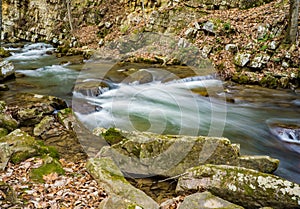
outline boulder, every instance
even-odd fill
[[[236,65],[242,67],[243,67],[250,61],[250,57],[251,55],[247,53],[237,53],[237,54],[234,59]]]
[[[14,65],[10,62],[6,60],[0,60],[0,81],[8,79],[9,77],[13,77],[15,76],[15,72]]]
[[[17,128],[18,126],[18,122],[13,118],[12,117],[10,114],[6,113],[0,113],[0,127],[3,128],[7,129],[7,130],[11,131]]]
[[[175,176],[183,173],[188,168],[207,163],[216,164],[227,164],[238,161],[239,152],[239,148],[231,143],[227,138],[196,136],[162,135],[146,132],[132,132],[120,131],[116,129],[109,129],[110,135],[106,134],[107,133],[102,127],[93,131],[97,135],[103,133],[104,138],[111,142],[117,135],[117,141],[121,141],[109,147],[103,147],[99,154],[100,156],[107,157],[112,157],[121,169],[123,171],[127,173],[150,176],[158,175],[169,176]]]
[[[24,132],[19,129],[17,129],[12,132],[6,136],[0,138],[1,159],[2,169],[5,165],[6,167],[7,159],[14,163],[18,163],[23,161],[31,157],[45,155],[43,154],[47,154],[54,157],[58,157],[56,150],[51,147],[44,146],[43,144],[35,140],[36,139],[25,132]]]
[[[267,156],[240,156],[240,149],[238,145],[232,143],[226,138],[196,136],[161,135],[153,133],[141,132],[128,132],[115,129],[108,129],[98,128],[94,130],[94,134],[102,136],[111,146],[106,146],[101,149],[98,156],[108,157],[112,157],[121,169],[123,171],[127,173],[152,176],[157,175],[167,176],[167,177],[179,175],[185,172],[186,169],[203,164],[215,164],[236,165],[258,170],[264,172],[271,173],[277,169],[280,160],[271,158]]]
[[[288,208],[300,208],[300,186],[297,184],[273,175],[263,173],[253,170],[234,166],[220,165],[213,165],[209,164],[192,168],[187,170],[186,174],[180,177],[177,186],[176,191],[179,193],[187,193],[206,190],[211,192],[213,194],[226,200],[242,206],[248,208],[271,207],[275,209]]]
[[[113,198],[108,199],[102,204],[102,208],[118,208],[117,205],[127,202],[132,203],[135,207],[151,209],[158,209],[159,207],[157,203],[143,192],[130,184],[124,177],[122,173],[112,159],[104,157],[102,158],[92,158],[88,161],[86,166],[88,171],[98,183],[100,187],[103,187],[110,197],[111,196]],[[109,207],[104,205],[109,204]],[[118,207],[123,208],[125,207]]]
[[[253,68],[260,69],[266,65],[270,59],[270,55],[266,54],[257,54],[250,63],[249,66],[249,67]]]
[[[61,110],[55,115],[46,115],[39,123],[35,125],[33,132],[34,136],[39,137],[44,141],[45,145],[55,147],[61,157],[67,160],[74,161],[82,160],[87,158],[87,156],[81,145],[75,132],[73,129],[73,127],[75,120],[72,110],[68,108]]]
[[[142,209],[144,208],[138,205],[139,204],[134,203],[127,199],[125,199],[119,196],[112,194],[107,198],[106,198],[102,201],[101,202],[98,208],[99,209],[113,209],[111,208],[120,209]]]
[[[205,209],[213,209],[211,208],[219,209],[217,208],[224,209],[242,209],[244,208],[240,206],[227,201],[213,195],[209,192],[205,191],[207,192],[197,193],[195,193],[191,195],[185,197],[183,202],[179,205],[178,209],[200,209],[198,208]]]
[[[272,158],[268,156],[251,156],[243,155],[245,156],[240,156],[239,159],[238,164],[236,164],[236,166],[253,169],[265,173],[272,173],[278,168],[279,164],[279,160],[277,159]]]
[[[9,161],[12,154],[12,150],[10,148],[9,144],[4,142],[5,143],[0,143],[0,171],[5,169]]]
[[[19,121],[21,126],[32,126],[38,123],[43,119],[44,115],[49,115],[53,113],[58,110],[62,109],[67,108],[67,106],[66,102],[59,98],[51,96],[40,95],[36,94],[26,93],[20,93],[15,96],[15,100],[11,102],[10,108],[9,109],[12,114],[13,114],[15,119]]]

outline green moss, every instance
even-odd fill
[[[43,160],[43,165],[38,168],[32,169],[30,173],[30,179],[34,181],[44,183],[43,176],[53,173],[57,173],[59,175],[64,175],[65,172],[60,163],[56,160],[48,156],[45,156]]]
[[[0,128],[0,138],[7,135],[8,134],[8,130],[4,128]]]
[[[34,151],[36,150],[31,149],[33,150],[28,150],[24,151],[16,152],[12,155],[10,161],[15,164],[17,164],[24,161],[29,158],[36,156],[38,154]]]
[[[101,134],[107,142],[111,145],[116,144],[124,140],[125,138],[120,131],[115,129],[116,128],[111,128],[109,129],[103,133]]]
[[[140,206],[135,204],[131,204],[127,206],[127,209],[136,209],[137,205],[138,207],[143,209],[144,208]]]
[[[47,155],[55,159],[59,159],[59,153],[55,147],[51,146],[46,146],[43,141],[37,141],[38,145],[39,145],[38,149],[38,153],[40,156]]]
[[[11,56],[11,53],[3,48],[1,46],[0,51],[0,57],[1,57],[5,58]]]

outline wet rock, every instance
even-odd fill
[[[6,60],[0,60],[0,81],[3,80],[5,80],[9,78],[9,77],[13,77],[15,76],[15,72],[14,65],[10,62]]]
[[[117,195],[121,198],[114,198],[106,200],[118,204],[127,200],[128,200],[139,207],[153,209],[159,208],[158,204],[152,199],[140,190],[132,186],[124,177],[122,173],[112,159],[104,157],[102,158],[95,158],[89,159],[86,166],[88,171],[94,178],[98,182],[99,186],[103,187],[108,194],[113,196]],[[115,204],[114,206],[109,208],[117,208]]]
[[[11,56],[11,53],[3,48],[1,46],[0,51],[0,57],[5,58]]]
[[[186,193],[205,190],[209,191],[213,194],[226,200],[247,208],[256,208],[269,206],[275,208],[281,209],[282,208],[299,208],[300,202],[300,188],[298,184],[294,183],[273,175],[263,173],[250,169],[232,166],[222,165],[204,165],[196,167],[187,170],[186,174],[180,177],[177,186],[176,191],[180,193]]]
[[[239,150],[237,146],[231,144],[229,140],[225,138],[208,137],[198,136],[200,137],[172,135],[162,135],[144,132],[129,132],[121,131],[117,135],[115,130],[114,135],[108,135],[101,127],[93,132],[97,135],[104,133],[102,136],[110,143],[112,143],[114,137],[118,135],[116,143],[110,147],[104,147],[99,154],[101,156],[108,156],[112,157],[122,170],[128,173],[146,175],[156,175],[173,176],[181,174],[188,168],[198,165],[207,163],[218,164],[224,164],[237,163],[239,154]]]
[[[239,53],[235,56],[234,60],[236,65],[241,66],[239,67],[243,67],[250,61],[250,57],[251,55],[247,53]]]
[[[201,193],[196,193],[188,196],[184,198],[184,200],[180,205],[178,208],[179,209],[200,209],[198,208],[205,209],[217,208],[224,209],[243,209],[243,207],[237,205],[222,199],[213,195],[209,192],[203,192]]]

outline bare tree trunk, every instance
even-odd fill
[[[71,0],[67,0],[66,2],[67,4],[68,18],[71,31],[72,34],[73,31],[72,19],[71,14]]]
[[[289,43],[296,43],[298,29],[299,11],[299,2],[300,0],[290,0],[289,18],[288,28],[286,36],[286,42]]]
[[[0,48],[2,45],[2,0],[0,0]]]

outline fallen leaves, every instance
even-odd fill
[[[9,208],[13,206],[19,206],[26,209],[37,208],[52,208],[50,209],[63,208],[97,208],[102,200],[107,196],[105,192],[98,187],[97,183],[87,172],[85,168],[85,162],[81,161],[75,163],[67,161],[63,159],[59,160],[65,171],[65,175],[60,175],[53,173],[43,176],[44,183],[38,183],[32,182],[29,178],[29,170],[40,166],[42,161],[38,158],[31,158],[17,165],[9,164],[7,170],[4,172],[0,173],[0,180],[11,186],[17,198],[16,203],[5,201],[5,194],[0,193],[0,202],[1,208]]]

